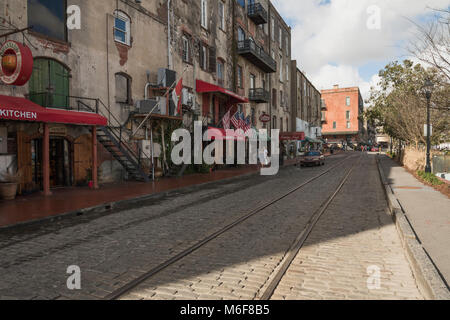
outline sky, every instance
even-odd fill
[[[359,86],[364,99],[368,99],[371,86],[375,88],[379,80],[378,72],[391,61],[400,61],[410,58],[406,49],[411,40],[413,42],[418,30],[412,21],[421,24],[436,13],[430,8],[449,8],[450,0],[272,0],[274,5],[292,29],[292,58],[296,60],[300,70],[305,72],[307,76],[319,90],[331,88],[338,83],[340,87]]]

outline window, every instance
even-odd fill
[[[206,29],[208,28],[207,19],[208,19],[207,14],[207,0],[201,0],[201,26]]]
[[[279,73],[280,82],[283,82],[283,57],[284,56],[280,55],[280,62],[279,66],[280,74]]]
[[[238,80],[237,78],[238,82],[237,84],[239,88],[243,88],[243,74],[242,67],[240,66],[238,66],[237,74]]]
[[[283,118],[280,118],[280,131],[283,132]]]
[[[279,36],[278,40],[279,44],[279,48],[282,49],[282,32],[283,32],[280,26],[279,32]]]
[[[275,41],[275,21],[274,17],[271,17],[271,35],[272,41]]]
[[[119,103],[127,104],[131,104],[131,78],[127,75],[122,73],[118,73],[115,75],[116,93],[116,102]]]
[[[246,36],[244,30],[240,27],[238,27],[238,41],[241,42],[239,41],[244,41]]]
[[[333,125],[333,129],[336,129],[337,125],[336,127],[336,122],[334,120]]]
[[[251,122],[253,126],[256,126],[256,115],[255,108],[251,108]]]
[[[289,40],[288,35],[286,35],[285,40],[286,51],[286,55],[289,56]]]
[[[289,81],[289,64],[286,64],[286,81]]]
[[[284,107],[284,99],[283,92],[284,91],[280,90],[280,107]]]
[[[221,1],[218,2],[219,20],[219,27],[221,30],[225,30],[225,7],[223,2]]]
[[[347,121],[347,129],[350,129],[351,127],[351,122],[349,121]]]
[[[124,44],[129,45],[131,44],[130,27],[130,20],[128,16],[122,12],[120,11],[115,11],[115,15],[114,36],[116,41]]]
[[[224,63],[222,61],[218,60],[217,63],[217,74],[219,85],[223,86],[224,84]]]
[[[58,40],[67,41],[66,30],[66,1],[42,0],[28,0],[27,13],[28,11],[28,26],[33,26],[33,31]]]
[[[277,121],[276,116],[273,116],[273,120],[272,123],[273,121],[272,125],[272,129],[276,129],[277,127]]]
[[[276,89],[272,89],[272,105],[275,109],[277,106],[277,91]]]
[[[252,74],[250,74],[250,89],[254,89],[256,84],[256,76]]]
[[[349,120],[350,120],[350,111],[346,111],[346,119]]]
[[[207,70],[207,50],[206,46],[202,44],[200,47],[200,68],[204,70]]]
[[[350,97],[346,97],[346,106],[350,106]]]
[[[189,39],[188,41],[187,37],[183,36],[182,39],[183,46],[182,53],[182,58],[184,62],[190,62],[190,56]]]

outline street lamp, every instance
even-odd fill
[[[431,173],[430,151],[431,147],[430,134],[431,133],[430,126],[430,102],[432,94],[433,87],[434,85],[432,81],[428,79],[425,81],[424,88],[425,93],[427,100],[427,144],[426,163],[425,172],[430,173]]]

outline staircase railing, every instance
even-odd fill
[[[97,98],[82,97],[65,95],[48,92],[41,92],[39,93],[31,93],[26,95],[26,98],[31,100],[40,105],[47,108],[53,108],[69,110],[83,111],[92,112],[103,116],[108,120],[108,124],[107,128],[111,134],[131,157],[135,160],[138,165],[141,166],[143,160],[147,160],[152,164],[152,159],[146,154],[141,152],[138,146],[137,154],[130,146],[124,135],[124,126],[118,118],[111,112],[110,108],[105,105],[101,99]]]

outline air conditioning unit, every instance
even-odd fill
[[[158,70],[157,85],[163,87],[171,87],[176,80],[176,71],[175,71],[168,69],[160,68]]]
[[[166,113],[166,98],[164,97],[158,97],[155,99],[141,100],[137,102],[136,108],[138,113],[143,114],[147,114],[152,111],[152,114],[161,114],[165,115]]]

